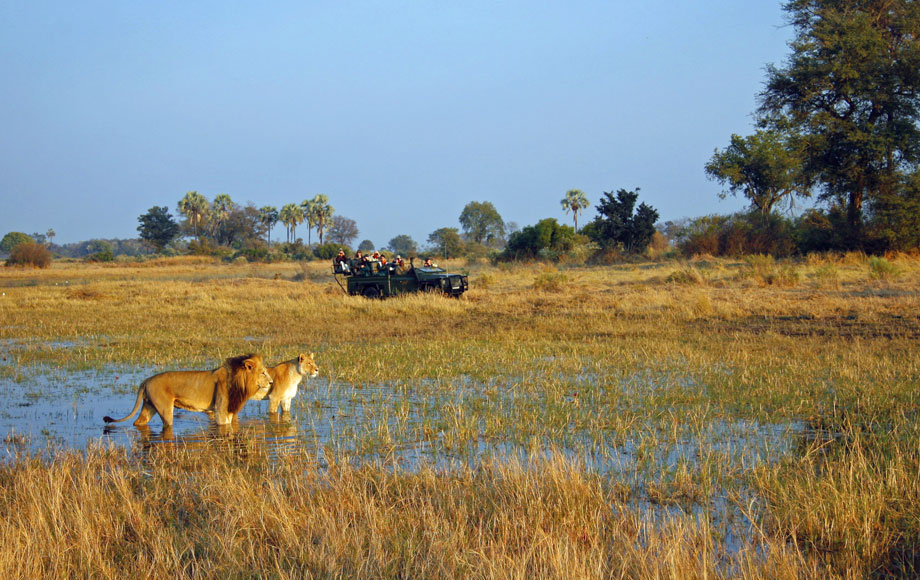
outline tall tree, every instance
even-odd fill
[[[311,213],[315,221],[314,226],[316,228],[319,238],[319,242],[322,246],[325,231],[328,226],[334,212],[334,208],[330,205],[328,196],[324,194],[318,194],[309,202],[311,209]]]
[[[899,185],[907,182],[906,175],[916,170],[920,153],[920,132],[916,123],[920,117],[920,3],[913,0],[789,0],[783,6],[796,35],[790,44],[792,52],[783,66],[768,68],[766,86],[761,95],[760,112],[763,124],[802,135],[803,169],[821,188],[820,199],[845,209],[848,237],[855,247],[863,244],[864,203],[897,196]]]
[[[279,219],[287,227],[287,239],[288,243],[296,241],[296,226],[302,222],[304,218],[304,213],[303,209],[300,205],[293,203],[288,203],[282,207],[279,213]]]
[[[350,246],[359,235],[359,231],[355,220],[342,216],[334,216],[331,220],[328,230],[328,242],[339,244]]]
[[[140,224],[137,229],[141,239],[155,247],[157,252],[161,252],[165,246],[178,236],[179,232],[179,225],[175,222],[170,214],[167,206],[154,206],[148,210],[146,214],[139,216],[138,220]]]
[[[279,220],[279,213],[277,208],[273,206],[264,206],[259,209],[259,220],[262,226],[266,229],[267,235],[267,243],[271,245],[271,231],[273,227]]]
[[[562,208],[567,212],[572,211],[574,222],[574,229],[577,234],[578,228],[578,215],[589,206],[589,202],[585,194],[580,189],[572,189],[567,191],[565,196],[561,201]]]
[[[463,242],[457,228],[453,228],[443,227],[431,233],[428,238],[428,244],[431,245],[432,249],[445,259],[448,259],[459,256],[463,250]]]
[[[389,241],[388,247],[390,251],[403,256],[415,256],[419,250],[417,244],[409,235],[401,234],[396,236]]]
[[[615,195],[611,192],[604,192],[599,204],[596,208],[599,214],[592,224],[592,231],[601,245],[606,246],[622,245],[624,251],[637,253],[644,251],[650,242],[655,232],[654,225],[658,218],[658,211],[643,202],[636,209],[639,187],[632,191],[619,189]]]
[[[199,227],[204,219],[207,215],[210,208],[210,204],[204,196],[195,191],[189,191],[182,200],[178,203],[178,211],[186,217],[186,221],[191,224],[196,238],[199,237]]]
[[[214,230],[213,234],[218,243],[226,243],[226,237],[224,227],[231,211],[235,208],[235,204],[228,194],[222,193],[215,196],[213,201],[211,210],[214,220]]]
[[[301,204],[304,214],[304,220],[308,225],[308,246],[312,246],[311,236],[312,230],[317,226],[316,203],[312,198],[308,200],[304,200]]]
[[[499,213],[491,202],[470,202],[464,208],[459,218],[459,221],[467,237],[475,243],[491,245],[503,242],[505,233],[505,225]]]
[[[48,240],[48,242],[49,246],[53,244],[53,239],[56,235],[56,233],[54,229],[53,228],[49,228],[45,234]]]
[[[289,203],[282,206],[279,212],[279,221],[285,226],[286,232],[286,242],[291,243],[291,230],[293,225],[296,206],[296,204]]]
[[[758,130],[754,135],[743,137],[733,134],[730,145],[722,151],[717,150],[705,167],[706,175],[728,188],[719,195],[724,199],[728,193],[733,195],[742,194],[763,215],[771,213],[776,205],[796,194],[807,195],[808,187],[801,175],[799,157],[791,141],[778,131]]]

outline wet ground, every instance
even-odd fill
[[[792,452],[804,428],[799,424],[765,425],[743,420],[718,420],[685,432],[667,434],[638,425],[634,433],[610,433],[590,423],[601,411],[578,401],[578,391],[602,379],[591,375],[570,378],[572,393],[551,395],[539,390],[539,377],[479,381],[466,377],[381,384],[353,384],[316,377],[302,384],[288,416],[269,415],[267,400],[247,402],[233,428],[217,428],[206,414],[176,410],[173,429],[164,433],[157,417],[144,430],[134,427],[131,420],[106,426],[103,416],[122,417],[132,409],[140,381],[164,369],[113,368],[70,373],[48,368],[25,369],[14,373],[0,367],[0,393],[6,403],[0,410],[0,461],[9,461],[26,452],[51,458],[60,449],[82,450],[91,445],[114,445],[142,453],[154,445],[177,445],[189,450],[210,444],[255,445],[271,457],[303,450],[322,466],[328,454],[358,462],[376,462],[412,470],[422,464],[444,467],[476,464],[485,458],[530,460],[560,453],[583,462],[588,469],[612,475],[635,494],[636,501],[651,522],[678,511],[711,517],[714,522],[735,522],[723,529],[721,548],[729,553],[753,536],[752,526],[719,488],[701,497],[669,493],[654,494],[648,482],[673,482],[680,472],[698,468],[701,456],[718,457],[726,474],[734,468],[774,461]],[[656,388],[647,377],[635,376],[617,386],[623,393]],[[546,421],[560,421],[558,429],[547,425]],[[686,388],[699,388],[689,381]]]

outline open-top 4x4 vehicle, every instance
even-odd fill
[[[346,264],[336,263],[334,267],[334,276],[337,282],[349,295],[362,295],[369,298],[380,298],[393,296],[405,293],[429,292],[447,295],[453,297],[460,297],[468,288],[468,276],[449,273],[444,269],[434,266],[415,267],[411,266],[406,270],[402,270],[392,263],[381,266],[378,262],[370,262],[360,263],[353,260]],[[347,281],[344,286],[339,278],[340,274]]]

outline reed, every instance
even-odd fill
[[[208,440],[204,450],[162,445],[149,449],[21,454],[0,465],[0,540],[7,546],[0,567],[10,577],[58,576],[489,577],[616,577],[851,578],[877,574],[908,577],[918,568],[918,499],[920,263],[913,255],[888,256],[898,273],[882,283],[868,276],[866,256],[814,256],[794,263],[711,259],[600,267],[457,264],[471,275],[472,288],[461,301],[419,294],[379,302],[344,296],[327,275],[329,264],[222,264],[200,259],[107,264],[54,263],[47,270],[0,269],[0,393],[32,388],[36,399],[68,393],[68,374],[113,368],[206,368],[231,355],[256,350],[272,363],[314,350],[323,374],[299,394],[294,411],[315,422],[294,454],[272,457],[244,432]],[[321,391],[344,413],[364,419],[336,426],[328,442],[317,435],[329,416],[315,404]],[[795,283],[765,282],[785,269],[796,273]],[[400,464],[407,449],[431,460]],[[38,375],[58,377],[45,388],[33,386]],[[21,435],[3,433],[17,449]]]

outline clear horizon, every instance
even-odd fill
[[[226,192],[238,203],[280,206],[326,193],[337,214],[356,220],[362,239],[381,247],[398,234],[407,234],[424,246],[430,233],[442,227],[457,227],[461,209],[471,201],[492,201],[505,221],[527,227],[548,216],[572,224],[559,202],[569,188],[583,189],[593,206],[578,222],[587,223],[603,191],[640,188],[640,199],[658,209],[662,221],[736,211],[746,206],[744,199],[719,199],[720,185],[706,179],[703,167],[716,148],[725,148],[732,133],[749,134],[766,65],[785,60],[789,35],[779,1],[653,2],[624,7],[605,2],[546,3],[476,2],[443,6],[404,2],[274,3],[229,8],[218,2],[130,5],[114,2],[12,2],[0,8],[0,70],[6,87],[0,95],[0,189],[3,199],[0,233],[55,231],[57,244],[100,238],[137,238],[137,218],[153,206],[167,206],[177,218],[176,204],[191,189],[211,199]]]

